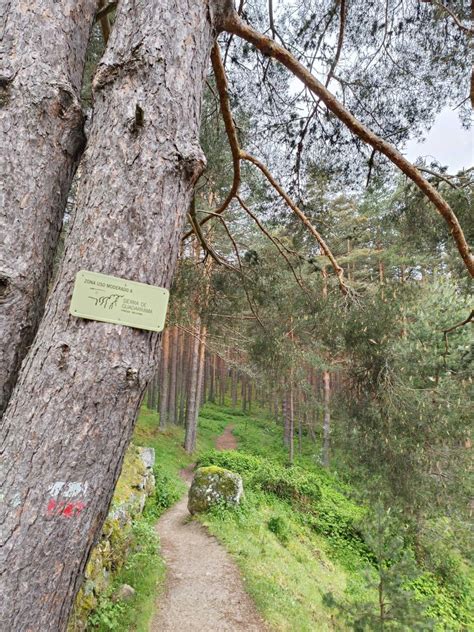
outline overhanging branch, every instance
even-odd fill
[[[433,186],[426,180],[418,169],[411,163],[392,145],[378,136],[352,115],[322,83],[318,80],[286,49],[271,39],[259,33],[243,22],[235,12],[227,16],[222,26],[227,31],[238,36],[252,44],[264,54],[276,59],[286,67],[289,71],[303,82],[349,130],[362,140],[384,155],[415,183],[434,205],[447,224],[466,267],[472,276],[474,276],[474,259],[459,222],[455,214],[447,202]]]
[[[322,251],[329,259],[337,277],[340,288],[344,295],[348,295],[350,291],[344,281],[344,272],[337,262],[329,247],[322,237],[303,212],[291,199],[281,186],[275,180],[265,165],[256,158],[241,149],[230,106],[230,102],[225,71],[219,47],[216,43],[212,49],[211,58],[221,105],[221,109],[233,159],[234,174],[232,186],[226,198],[220,207],[203,219],[200,224],[201,226],[211,219],[216,216],[220,217],[234,198],[242,204],[238,196],[241,177],[241,171],[240,164],[241,160],[247,160],[259,168],[268,181],[290,208],[298,217],[320,245]],[[192,233],[188,232],[183,238],[184,240]]]

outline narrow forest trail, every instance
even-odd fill
[[[214,537],[210,536],[204,527],[196,521],[191,521],[187,508],[187,494],[181,500],[164,514],[158,522],[156,528],[161,540],[161,551],[167,567],[167,582],[165,594],[159,597],[156,604],[156,612],[150,627],[150,632],[229,632],[234,631],[263,632],[269,629],[257,613],[254,605],[246,592],[238,569],[227,553]],[[232,426],[227,426],[223,434],[216,439],[216,448],[220,450],[237,448],[237,441],[232,432]],[[188,468],[180,473],[189,485],[192,478],[192,471]]]
[[[216,440],[216,450],[233,450],[237,449],[237,440],[233,433],[234,426],[228,425],[225,429],[222,435],[218,436]]]

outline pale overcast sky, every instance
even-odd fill
[[[407,158],[414,162],[420,156],[427,157],[428,160],[434,159],[447,166],[450,173],[455,173],[461,169],[473,166],[474,160],[474,145],[473,141],[474,135],[472,130],[466,130],[461,127],[457,113],[449,109],[445,109],[438,115],[433,126],[426,136],[425,142],[421,143],[414,141],[409,141],[404,152]]]

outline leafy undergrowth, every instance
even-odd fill
[[[200,465],[218,465],[240,473],[244,479],[245,499],[238,509],[219,507],[200,518],[212,533],[218,537],[237,561],[249,591],[263,615],[276,630],[380,630],[378,590],[381,575],[385,584],[387,602],[397,604],[397,618],[384,623],[386,630],[474,630],[469,614],[469,581],[458,564],[455,571],[456,581],[431,572],[416,562],[412,550],[397,533],[398,526],[385,516],[379,520],[379,533],[368,533],[369,512],[352,499],[355,490],[319,466],[311,445],[306,445],[294,466],[289,467],[283,445],[281,428],[264,417],[249,418],[228,410],[238,442],[238,451],[220,452],[212,450],[200,455]]]
[[[280,427],[261,415],[247,416],[238,410],[207,404],[200,410],[198,452],[191,458],[182,450],[183,428],[173,426],[157,433],[158,414],[143,408],[134,437],[135,444],[155,447],[157,458],[157,489],[155,497],[149,501],[144,519],[148,526],[186,490],[179,476],[180,470],[195,461],[203,465],[219,465],[240,473],[244,479],[245,499],[238,509],[219,507],[199,518],[223,544],[236,560],[249,593],[263,616],[276,631],[378,630],[377,613],[377,557],[363,528],[367,511],[351,498],[351,487],[318,466],[312,444],[303,446],[303,454],[290,469],[287,464]],[[129,583],[138,591],[131,602],[112,605],[108,600],[101,614],[119,623],[94,629],[147,631],[156,591],[162,589],[165,573],[155,545],[144,536],[144,547],[136,560],[132,557],[116,583]],[[386,630],[470,630],[465,597],[469,589],[465,583],[457,592],[448,588],[452,583],[419,568],[415,578],[404,582],[415,592],[416,600],[426,611],[420,625],[416,619],[387,623]],[[215,440],[230,423],[238,440],[238,451],[214,451]],[[393,549],[383,569],[389,585],[390,568],[397,569]],[[399,562],[405,563],[405,548]]]

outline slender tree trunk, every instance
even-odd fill
[[[298,419],[298,450],[300,457],[302,453],[303,424],[303,415],[306,415],[303,411],[303,407],[301,404],[302,397],[302,393],[298,390],[298,407],[297,411]]]
[[[294,391],[293,386],[294,385],[290,384],[288,404],[288,408],[289,426],[288,430],[289,448],[289,461],[292,465],[294,461]]]
[[[186,413],[184,448],[188,454],[194,452],[195,444],[196,430],[195,425],[197,421],[197,417],[196,410],[198,406],[198,386],[199,372],[200,350],[200,317],[196,317],[194,330],[195,334],[192,345],[192,349],[190,357],[188,395]]]
[[[170,344],[171,348],[170,384],[168,408],[168,420],[175,425],[177,422],[177,379],[178,363],[179,341],[179,333],[178,328],[175,324],[172,331],[173,331]]]
[[[249,413],[251,412],[252,402],[252,383],[250,379],[247,382],[247,412]]]
[[[331,394],[330,377],[330,373],[324,370],[323,375],[323,463],[324,467],[328,467],[330,460],[330,398]]]
[[[238,403],[237,399],[238,381],[237,383],[238,377],[237,369],[234,367],[232,368],[231,387],[232,408],[236,409]]]
[[[210,402],[215,403],[215,390],[216,374],[215,357],[213,353],[210,358],[210,373],[209,390],[209,394],[208,398]]]
[[[198,365],[197,392],[196,404],[194,414],[194,420],[192,426],[193,433],[192,438],[192,447],[191,451],[194,451],[196,447],[199,412],[201,405],[202,384],[204,375],[204,367],[207,333],[207,325],[202,325],[200,332],[199,358]]]
[[[21,363],[33,339],[43,311],[68,193],[76,166],[84,146],[83,115],[79,100],[86,49],[96,7],[96,0],[32,0],[28,3],[0,0],[0,148],[0,416],[4,412],[16,380]]]
[[[169,383],[169,358],[170,336],[170,328],[166,326],[162,336],[162,343],[160,367],[160,398],[159,415],[160,413],[159,426],[161,429],[165,428],[168,422]]]
[[[201,100],[214,32],[211,20],[218,18],[218,3],[186,0],[121,0],[107,50],[94,80],[94,115],[79,189],[77,213],[66,244],[64,258],[34,342],[26,358],[0,430],[0,450],[3,458],[0,479],[3,498],[0,507],[1,536],[0,629],[10,632],[34,630],[61,632],[66,629],[69,613],[90,552],[99,537],[143,395],[152,376],[159,352],[160,336],[148,331],[72,317],[68,312],[75,275],[82,268],[169,288],[174,270],[184,218],[192,198],[194,182],[202,170],[203,158],[198,144]],[[59,25],[53,35],[66,36]],[[81,11],[72,9],[75,18],[79,20]],[[48,39],[49,26],[41,39]],[[54,10],[65,3],[53,3]]]
[[[225,402],[225,398],[227,382],[227,368],[224,361],[221,357],[219,360],[219,392],[220,394],[219,399],[220,405],[224,406]]]
[[[156,375],[157,371],[156,371],[149,384],[147,390],[147,407],[151,410],[155,410],[157,403],[157,395],[158,387]]]
[[[203,377],[202,384],[200,392],[200,404],[203,405],[206,403],[207,397],[207,392],[209,369],[209,364],[207,354],[205,354],[204,363]]]
[[[241,385],[242,409],[244,413],[247,412],[247,377],[248,376],[244,375],[242,376]]]
[[[284,433],[283,435],[284,445],[288,447],[290,442],[290,421],[289,402],[289,398],[288,393],[286,390],[283,395],[282,402],[282,412],[284,427]]]
[[[187,373],[187,344],[188,336],[184,329],[181,333],[180,350],[180,366],[178,374],[179,380],[179,415],[178,417],[179,425],[184,426],[185,424],[185,413],[187,393],[187,379],[186,381]]]

